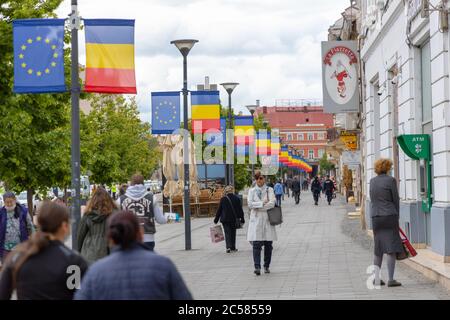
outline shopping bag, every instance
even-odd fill
[[[218,242],[224,241],[224,235],[222,227],[223,226],[217,225],[210,228],[210,233],[211,239],[213,243],[220,243]]]
[[[399,230],[402,240],[402,242],[404,246],[409,253],[410,256],[413,257],[417,256],[417,252],[410,242],[403,230],[400,227]]]

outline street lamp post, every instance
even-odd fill
[[[254,117],[254,113],[257,111],[255,110],[259,107],[256,105],[249,105],[245,107],[249,110],[250,114],[251,112],[252,117]],[[252,163],[251,166],[252,173],[251,178],[253,182],[254,172],[254,163]]]
[[[192,250],[191,239],[190,202],[190,192],[189,169],[189,140],[190,140],[188,124],[188,97],[187,74],[187,56],[192,48],[199,40],[185,39],[180,40],[175,40],[170,43],[175,45],[183,56],[183,109],[184,117],[183,115],[184,127],[184,148],[183,152],[184,160],[184,208],[185,230],[185,250]]]
[[[221,84],[227,92],[228,94],[228,103],[229,101],[228,110],[228,117],[230,129],[234,128],[233,127],[232,120],[231,99],[231,95],[234,90],[239,84],[240,83],[235,83],[229,82],[231,83],[223,83]],[[228,163],[226,164],[227,174],[227,183],[234,186],[234,164],[230,164]]]

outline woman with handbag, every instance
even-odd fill
[[[374,285],[386,285],[380,278],[380,271],[384,253],[387,257],[388,277],[389,275],[388,287],[396,287],[401,286],[400,282],[394,280],[395,263],[398,255],[402,255],[404,252],[402,241],[399,232],[399,198],[396,179],[388,175],[392,167],[392,161],[388,159],[380,159],[375,162],[375,171],[378,176],[371,179],[370,184],[371,214],[374,238],[374,264],[376,267]]]
[[[240,229],[245,222],[244,215],[240,199],[234,194],[234,187],[230,185],[230,186],[225,187],[223,196],[221,199],[219,206],[217,210],[216,215],[214,222],[216,225],[219,221],[222,223],[225,235],[226,249],[226,253],[236,252],[238,251],[236,247],[236,229]]]
[[[256,186],[250,189],[248,195],[248,206],[251,210],[247,238],[247,240],[252,242],[253,248],[254,267],[255,267],[254,273],[258,276],[261,274],[261,254],[262,248],[264,245],[264,269],[265,273],[270,273],[270,268],[273,246],[272,247],[273,241],[277,241],[277,236],[275,226],[270,223],[267,211],[275,207],[275,195],[273,189],[265,185],[265,178],[259,171],[255,173]]]

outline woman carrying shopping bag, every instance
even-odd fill
[[[258,276],[261,274],[261,254],[262,248],[264,245],[264,272],[269,274],[273,247],[272,245],[277,239],[276,231],[274,226],[270,224],[267,211],[275,207],[275,197],[273,189],[265,185],[265,178],[259,171],[255,173],[256,186],[249,190],[248,199],[248,206],[251,210],[247,238],[247,240],[252,242],[253,248],[254,267],[255,267],[254,273]]]
[[[227,253],[236,252],[238,251],[236,247],[236,230],[240,228],[245,222],[244,218],[244,214],[240,200],[234,193],[234,186],[228,186],[224,189],[224,193],[219,205],[214,222],[216,225],[219,221],[222,223],[225,234],[226,250]]]

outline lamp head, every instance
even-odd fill
[[[181,40],[177,40],[171,41],[171,44],[174,44],[179,50],[183,56],[187,56],[195,44],[195,43],[199,42],[198,40],[190,39],[179,39]]]
[[[231,94],[234,90],[239,84],[240,83],[233,83],[229,82],[231,83],[223,83],[221,84],[228,93]]]
[[[252,115],[254,114],[258,106],[256,105],[250,105],[246,106],[246,107]]]

